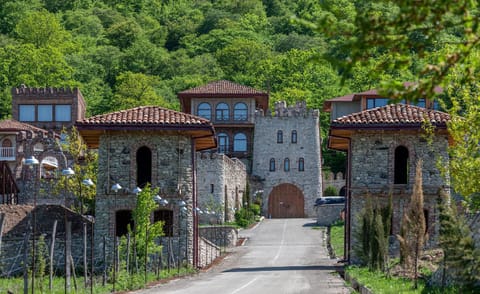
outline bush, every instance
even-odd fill
[[[324,194],[324,196],[338,196],[338,190],[333,186],[329,186],[325,189]]]
[[[251,204],[249,208],[250,208],[250,209],[253,213],[255,216],[259,216],[261,213],[261,208],[259,204]]]
[[[252,210],[248,208],[240,208],[235,214],[235,220],[237,224],[241,227],[245,228],[247,227],[255,221],[255,216]]]

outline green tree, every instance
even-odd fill
[[[447,279],[455,286],[461,287],[461,290],[467,292],[479,290],[480,272],[480,250],[475,247],[475,243],[473,239],[473,234],[464,216],[458,212],[455,202],[451,198],[444,190],[440,190],[440,203],[439,207],[440,211],[440,227],[439,244],[442,249],[444,254],[442,266],[442,287],[446,286]]]
[[[418,285],[418,262],[423,251],[423,246],[428,236],[425,223],[423,190],[422,179],[422,161],[421,159],[417,161],[416,167],[415,182],[408,209],[404,214],[401,225],[401,234],[396,236],[400,243],[400,250],[402,265],[407,272],[413,272],[414,284],[414,288],[416,289]]]

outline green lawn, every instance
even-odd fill
[[[115,291],[133,290],[145,287],[145,277],[143,274],[139,274],[128,276],[125,274],[118,274],[115,287]],[[36,277],[36,293],[50,293],[54,294],[59,293],[64,293],[64,278],[60,277],[54,278],[52,292],[49,291],[49,286],[48,275],[42,284],[42,288],[38,283],[39,279]],[[7,293],[7,291],[11,291],[13,293],[23,293],[23,285],[24,283],[23,278],[2,278],[0,281],[0,293]],[[160,280],[176,276],[182,276],[189,275],[195,272],[193,269],[184,267],[179,270],[176,268],[169,270],[163,270],[160,276]],[[113,284],[109,282],[103,287],[101,277],[97,277],[94,284],[93,291],[96,294],[111,293],[113,289]],[[83,294],[90,293],[90,287],[85,288],[83,278],[77,277],[76,283],[77,289],[75,292],[75,282],[72,276],[71,283],[71,293]],[[154,283],[159,281],[158,276],[153,273],[148,273],[147,278],[147,283]],[[29,279],[29,287],[31,282],[31,276]]]
[[[339,258],[343,258],[344,256],[344,223],[342,222],[336,222],[331,226],[330,231],[330,241],[331,245],[336,257]]]

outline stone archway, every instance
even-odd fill
[[[281,184],[274,187],[269,195],[268,209],[268,213],[270,217],[275,218],[302,218],[305,216],[304,209],[304,197],[302,192],[299,188],[292,184]]]

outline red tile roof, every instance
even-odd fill
[[[152,126],[156,126],[160,128],[167,126],[211,126],[210,122],[206,119],[192,115],[156,106],[142,106],[134,108],[95,116],[81,120],[76,122],[76,124],[84,126],[91,125],[105,126],[107,128],[110,126],[134,126],[139,127]]]
[[[417,127],[421,126],[425,118],[429,120],[434,125],[438,127],[446,127],[446,123],[450,120],[449,114],[440,111],[432,110],[420,107],[398,103],[376,108],[370,109],[338,118],[332,121],[331,127],[338,128],[349,127],[350,128],[390,127]]]
[[[216,147],[215,134],[214,128],[210,121],[204,118],[172,110],[156,106],[144,106],[95,116],[77,121],[75,125],[90,148],[98,148],[100,137],[103,131],[109,130],[110,131],[139,131],[143,130],[156,131],[164,131],[181,132],[194,138],[196,143],[196,150],[202,150]]]
[[[266,92],[260,91],[250,87],[242,85],[226,80],[220,80],[218,81],[212,82],[206,85],[201,86],[193,88],[178,93],[179,97],[186,94],[209,94],[244,95],[268,95]]]
[[[7,119],[5,120],[1,120],[0,123],[0,132],[4,132],[6,131],[10,132],[27,131],[48,133],[48,131],[40,128],[38,128],[27,123],[23,123],[12,119]]]

